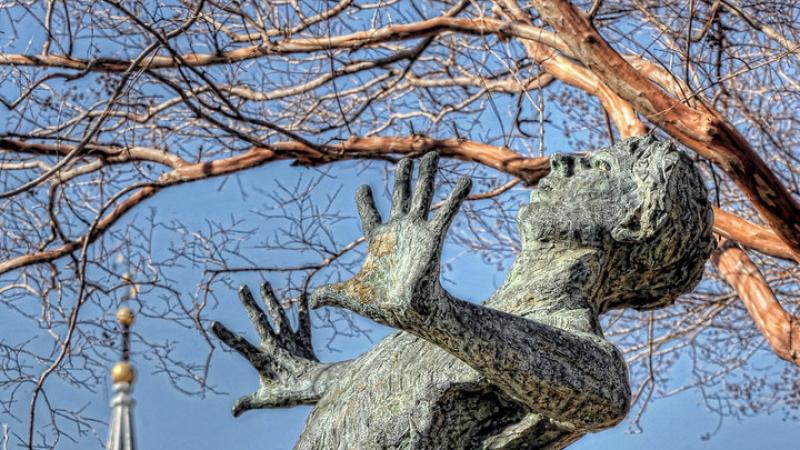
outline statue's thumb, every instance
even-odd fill
[[[250,395],[244,396],[237,400],[234,404],[232,408],[232,413],[234,417],[239,417],[243,413],[248,410],[254,409],[258,407],[255,403],[254,395]]]
[[[313,292],[309,300],[309,304],[312,309],[316,309],[325,306],[330,306],[343,307],[346,303],[346,296],[342,291],[344,287],[340,282],[339,284],[326,285],[319,288]]]

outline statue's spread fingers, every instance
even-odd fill
[[[374,228],[381,223],[380,215],[375,205],[371,188],[366,185],[361,185],[356,192],[356,203],[362,224],[362,232],[366,235]]]
[[[274,340],[275,336],[270,326],[267,318],[263,310],[258,305],[248,287],[243,284],[239,289],[239,297],[253,324],[263,343],[270,343]]]
[[[468,176],[463,176],[456,184],[453,190],[452,190],[442,206],[437,212],[433,220],[434,226],[438,232],[442,233],[446,231],[459,209],[461,205],[470,192],[472,183]]]
[[[232,413],[234,417],[238,417],[243,413],[250,410],[290,406],[298,403],[295,403],[293,397],[289,395],[281,396],[276,396],[264,395],[260,392],[255,392],[255,393],[244,396],[238,399],[234,404],[232,408]]]
[[[303,399],[309,396],[298,395],[298,393],[289,392],[281,393],[277,395],[263,394],[259,392],[241,397],[235,402],[232,409],[233,416],[236,417],[249,410],[258,409],[286,407],[304,403]]]
[[[408,214],[425,219],[430,208],[434,192],[434,181],[438,164],[439,158],[438,154],[434,152],[429,152],[421,160],[419,166],[419,172],[414,194],[411,205]]]
[[[265,282],[261,284],[261,296],[269,310],[279,334],[283,336],[288,336],[291,331],[288,320],[285,314],[284,308],[280,304],[275,296],[270,284],[271,283]]]
[[[261,350],[244,338],[232,332],[219,322],[214,321],[211,328],[213,333],[226,345],[240,354],[252,364],[256,369],[261,369],[264,365],[264,359]]]
[[[409,208],[410,194],[410,186],[411,170],[413,166],[413,161],[409,158],[403,158],[398,164],[395,171],[395,178],[392,196],[392,205],[390,218],[400,217],[406,214]]]

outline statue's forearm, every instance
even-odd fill
[[[592,428],[619,421],[629,408],[630,393],[624,361],[612,345],[588,336],[583,336],[531,320],[453,298],[443,292],[437,298],[428,314],[420,315],[420,320],[402,324],[401,328],[439,346],[471,366],[506,393],[527,405],[532,409],[555,419],[571,423],[580,428]]]

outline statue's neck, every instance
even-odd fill
[[[564,248],[548,243],[535,243],[525,247],[512,267],[506,281],[487,303],[487,305],[506,312],[531,318],[574,331],[583,331],[600,333],[595,303],[602,270],[602,255],[597,249],[585,248]]]

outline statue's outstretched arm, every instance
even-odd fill
[[[257,303],[247,286],[240,286],[239,297],[260,339],[258,346],[235,334],[218,322],[213,322],[211,330],[224,343],[244,357],[259,373],[260,385],[257,391],[238,400],[233,407],[234,417],[249,409],[284,407],[316,403],[333,382],[341,377],[343,371],[349,370],[349,361],[332,364],[321,364],[315,356],[311,343],[310,324],[306,299],[301,298],[298,307],[298,330],[292,330],[283,308],[277,300],[269,284],[265,282],[261,288],[261,296],[273,320],[271,325],[264,311]]]
[[[386,325],[412,333],[444,349],[474,368],[504,392],[537,412],[584,429],[606,426],[622,419],[629,408],[630,393],[624,360],[613,346],[595,335],[573,333],[538,322],[453,298],[441,287],[439,279],[442,242],[450,223],[470,189],[470,179],[462,178],[432,219],[427,218],[432,199],[437,160],[436,154],[428,154],[422,159],[414,195],[410,195],[411,160],[403,160],[398,164],[390,219],[382,224],[368,187],[362,187],[357,194],[357,203],[368,245],[367,257],[359,273],[346,282],[322,287],[312,295],[312,306],[336,306],[346,308]]]
[[[601,428],[616,423],[623,419],[629,408],[630,394],[625,363],[620,353],[610,344],[588,333],[574,333],[532,320],[452,298],[446,294],[436,300],[436,306],[426,313],[426,317],[404,329],[441,347],[468,364],[509,395],[527,405],[534,411],[583,429]]]

